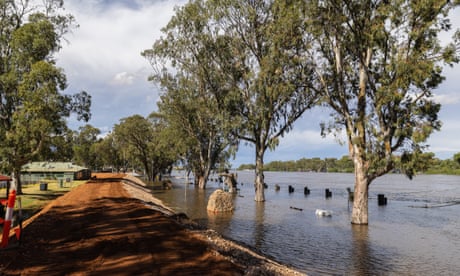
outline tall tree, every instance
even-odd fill
[[[56,0],[44,0],[42,5],[33,5],[28,1],[11,1],[0,1],[0,149],[3,170],[15,173],[17,193],[22,193],[20,179],[21,166],[36,158],[53,137],[61,135],[67,131],[66,123],[64,119],[74,113],[78,114],[78,119],[89,120],[91,98],[85,91],[75,95],[64,95],[60,93],[66,86],[66,79],[62,70],[56,66],[53,55],[60,47],[60,41],[74,21],[71,15],[64,16],[58,14],[64,2]]]
[[[122,149],[117,142],[115,138],[113,133],[110,133],[102,139],[97,142],[94,146],[94,150],[101,160],[104,168],[111,167],[114,171],[118,172],[124,167]]]
[[[264,155],[267,149],[273,149],[277,146],[279,138],[290,130],[295,120],[299,118],[307,108],[311,107],[316,98],[309,93],[307,84],[311,69],[304,60],[303,46],[306,42],[303,35],[305,10],[305,1],[249,1],[237,0],[215,1],[204,1],[196,0],[176,11],[176,15],[167,27],[162,49],[167,49],[165,66],[173,66],[179,74],[175,76],[165,76],[163,80],[177,79],[167,88],[195,93],[195,99],[207,99],[212,105],[201,104],[202,108],[195,111],[202,115],[206,109],[208,114],[215,113],[214,118],[206,123],[201,135],[208,131],[204,137],[209,137],[210,131],[216,129],[215,120],[221,120],[216,124],[225,132],[231,129],[231,134],[246,142],[255,145],[256,158],[255,201],[265,201],[263,165]]]
[[[115,139],[121,148],[126,149],[126,158],[130,159],[133,166],[137,163],[141,164],[147,176],[149,181],[153,181],[161,173],[172,165],[175,161],[171,156],[168,150],[172,148],[167,141],[161,139],[163,127],[161,122],[155,114],[151,114],[147,119],[139,115],[135,115],[121,119],[119,124],[115,125],[114,130]]]
[[[181,144],[184,150],[182,154],[193,173],[195,178],[195,183],[200,189],[205,189],[208,178],[210,174],[220,159],[230,147],[233,141],[229,133],[223,131],[223,117],[219,115],[217,108],[216,102],[202,94],[199,90],[195,90],[193,84],[189,86],[183,86],[180,91],[176,91],[169,89],[167,93],[161,97],[162,101],[158,104],[161,113],[165,115],[169,127],[174,129],[176,143]]]
[[[153,132],[152,125],[143,117],[139,115],[134,115],[129,117],[121,119],[119,124],[115,124],[114,131],[115,138],[120,144],[120,146],[126,149],[127,158],[133,160],[139,160],[148,177],[149,181],[153,180],[152,176],[151,167],[152,162],[150,158],[151,154],[150,149],[150,144],[153,143]]]
[[[395,169],[395,155],[400,156],[403,169],[409,177],[413,176],[427,138],[434,130],[439,130],[441,125],[437,115],[441,106],[432,100],[432,92],[445,78],[441,75],[443,63],[451,64],[458,61],[457,53],[458,45],[452,44],[442,48],[438,36],[441,31],[449,30],[451,26],[447,17],[450,10],[458,5],[458,1],[428,0],[424,1],[406,0],[377,1],[373,0],[308,0],[307,35],[312,38],[310,57],[311,63],[315,65],[316,88],[323,96],[326,104],[333,110],[334,121],[328,125],[323,125],[324,134],[329,130],[344,129],[348,142],[349,154],[354,164],[355,178],[354,201],[351,222],[355,224],[368,224],[368,194],[369,186],[374,179]]]
[[[94,146],[98,141],[98,136],[102,132],[98,129],[87,123],[87,125],[80,127],[78,132],[73,143],[74,161],[78,164],[94,170],[99,166],[97,151],[96,153]]]
[[[74,153],[73,149],[75,132],[67,128],[61,135],[54,135],[50,137],[49,141],[46,141],[46,144],[44,144],[43,148],[38,156],[33,159],[38,161],[42,160],[46,160],[58,162],[58,161],[65,162],[69,162],[73,161],[74,157]]]
[[[152,112],[146,119],[152,124],[153,128],[154,143],[151,145],[152,149],[152,156],[153,164],[152,168],[153,176],[158,176],[161,178],[161,174],[171,174],[173,164],[178,160],[179,152],[177,149],[178,144],[177,139],[171,139],[170,133],[168,131],[168,124],[162,113]]]
[[[259,1],[233,0],[219,1],[211,1],[210,9],[213,16],[211,22],[217,26],[217,34],[222,42],[209,50],[216,55],[216,69],[224,76],[222,86],[229,88],[218,90],[217,97],[220,101],[220,106],[229,111],[239,124],[236,133],[240,139],[255,146],[255,201],[265,201],[263,168],[264,164],[264,155],[267,149],[275,149],[280,138],[292,129],[294,122],[309,108],[315,103],[317,98],[309,89],[310,79],[313,69],[306,61],[305,44],[309,44],[304,33],[305,13],[307,8],[305,1]]]
[[[218,102],[216,95],[223,84],[222,77],[216,69],[214,59],[216,53],[212,52],[216,42],[213,36],[213,26],[207,24],[210,19],[208,11],[203,1],[194,1],[177,10],[175,15],[163,30],[165,37],[156,41],[152,49],[143,52],[143,56],[150,60],[155,70],[154,74],[151,79],[160,83],[165,92],[161,97],[159,108],[168,126],[169,132],[174,133],[171,138],[183,149],[182,155],[195,177],[195,184],[204,189],[211,171],[215,168],[217,163],[230,154],[236,145],[236,137],[228,130],[233,123],[226,114],[224,110],[219,110]],[[171,63],[174,67],[173,71],[166,68]]]

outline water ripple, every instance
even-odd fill
[[[267,202],[261,204],[254,202],[254,192],[252,183],[253,173],[239,172],[240,196],[235,197],[236,210],[232,214],[220,215],[209,215],[206,211],[207,198],[214,189],[219,188],[219,183],[211,182],[207,191],[199,191],[192,185],[186,186],[177,181],[175,189],[157,195],[165,202],[185,212],[193,219],[233,239],[244,243],[280,261],[312,275],[455,275],[460,269],[460,262],[456,259],[460,254],[460,222],[459,218],[460,204],[455,204],[438,208],[412,208],[408,206],[417,206],[443,204],[460,201],[460,177],[452,176],[418,176],[411,182],[401,175],[390,175],[377,179],[371,186],[369,194],[369,226],[351,226],[350,221],[350,207],[346,187],[353,187],[353,174],[291,173],[275,173],[269,172],[265,174],[268,187],[265,192]],[[324,209],[333,211],[333,217],[316,217],[315,209]],[[377,194],[384,194],[388,199],[388,206],[377,206]],[[332,190],[332,198],[325,199],[325,189]],[[310,195],[304,195],[303,190],[307,185],[310,190]],[[289,184],[295,189],[295,193],[288,193]],[[275,191],[274,184],[281,186],[280,191]]]

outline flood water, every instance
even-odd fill
[[[207,227],[216,230],[224,236],[248,245],[277,260],[309,275],[458,275],[460,268],[460,176],[420,175],[410,181],[402,175],[387,175],[376,180],[370,185],[369,206],[369,226],[355,226],[350,224],[351,206],[348,202],[347,187],[353,188],[353,174],[323,173],[294,173],[266,172],[265,177],[268,187],[265,191],[266,202],[258,203],[254,201],[253,172],[238,171],[239,193],[234,199],[236,209],[233,213],[216,215],[206,211],[208,196],[222,185],[218,182],[210,181],[205,191],[196,189],[194,185],[187,185],[181,175],[175,174],[181,178],[173,178],[175,188],[165,191],[153,191],[155,196],[177,211],[186,213],[190,218]],[[324,209],[333,211],[332,217],[316,217],[315,209]],[[388,201],[387,206],[378,206],[377,194],[384,194]],[[332,198],[325,199],[325,188],[332,190]],[[305,185],[310,189],[310,195],[304,195]],[[292,193],[288,193],[289,184],[296,190]],[[275,183],[281,187],[280,191],[275,191]],[[303,209],[301,211],[289,207]]]

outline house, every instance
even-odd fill
[[[23,166],[21,170],[21,181],[23,184],[36,183],[41,181],[45,179],[55,179],[59,180],[61,179],[69,182],[73,180],[85,180],[90,179],[91,175],[91,170],[74,164],[70,162],[32,162]]]

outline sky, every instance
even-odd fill
[[[121,119],[137,114],[145,116],[156,110],[160,93],[157,85],[148,81],[148,77],[152,72],[152,68],[146,59],[141,56],[142,51],[151,48],[153,44],[161,35],[161,28],[165,26],[174,14],[174,7],[186,4],[184,0],[65,0],[65,12],[74,15],[79,26],[64,38],[69,42],[63,42],[62,49],[55,56],[59,67],[63,68],[68,80],[68,87],[63,93],[74,94],[83,90],[92,95],[92,117],[89,124],[101,130],[102,134],[108,133]],[[294,160],[317,157],[324,158],[339,158],[347,154],[347,147],[343,146],[333,137],[321,138],[319,123],[329,120],[329,112],[318,108],[306,112],[294,125],[294,129],[281,139],[278,147],[273,152],[267,151],[264,162]],[[437,157],[443,159],[452,158],[453,154],[460,151],[460,84],[460,64],[452,68],[445,68],[446,81],[435,91],[435,97],[442,105],[440,119],[444,122],[441,131],[433,134],[427,142],[430,146],[429,151],[434,152]],[[244,164],[255,163],[254,147],[242,144],[235,159],[231,161],[234,167]],[[460,27],[460,8],[450,15],[454,26]],[[75,130],[86,124],[70,117],[68,126]]]

